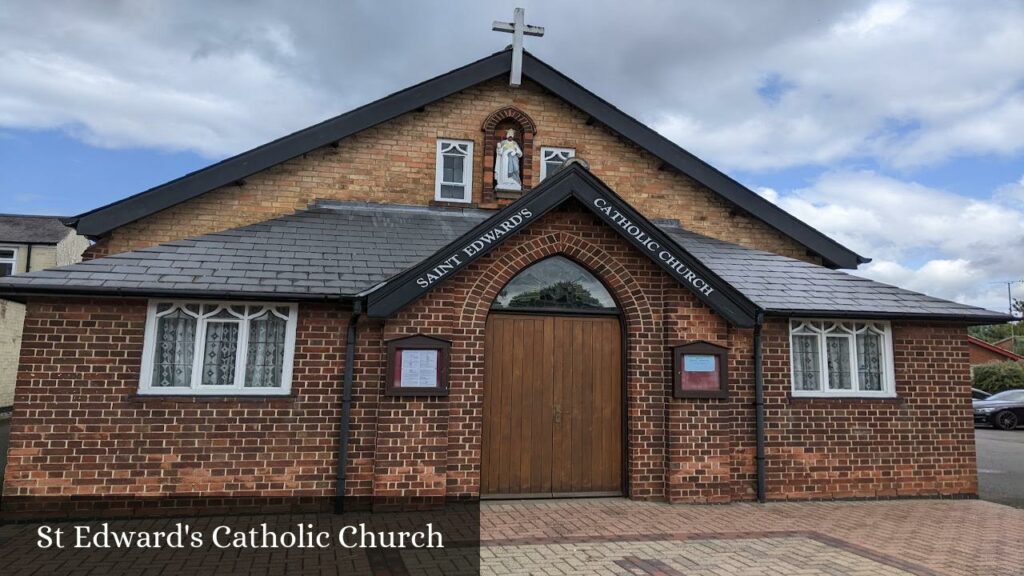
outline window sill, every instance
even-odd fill
[[[126,396],[125,400],[129,402],[164,401],[183,403],[226,402],[262,402],[274,400],[294,401],[297,397],[290,392],[286,393],[270,394],[207,394],[190,392],[184,393],[139,393]]]
[[[808,394],[795,395],[791,393],[788,396],[789,403],[830,402],[857,403],[902,403],[905,401],[896,394],[879,395],[875,396],[853,395]]]

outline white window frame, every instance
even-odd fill
[[[0,245],[0,250],[12,250],[14,254],[10,257],[0,257],[0,264],[11,264],[11,276],[18,274],[18,266],[19,248],[15,246]]]
[[[473,172],[474,142],[470,140],[448,139],[437,139],[436,150],[435,200],[442,202],[471,203],[473,196],[472,184],[473,180]],[[460,147],[466,146],[463,175],[463,182],[442,182],[444,169],[443,162],[444,152],[453,147]],[[464,195],[462,199],[441,197],[441,185],[460,185],[464,187]]]
[[[789,326],[791,393],[794,397],[855,398],[896,398],[892,334],[890,322],[873,320],[829,319],[792,319]],[[857,361],[856,335],[870,328],[881,334],[882,340],[881,352],[882,390],[860,390],[859,373]],[[794,336],[798,335],[809,336],[808,331],[817,336],[820,372],[820,390],[802,390],[797,388]],[[847,337],[849,342],[852,389],[832,389],[829,380],[826,340],[829,337]]]
[[[557,147],[541,147],[540,166],[540,181],[543,181],[547,176],[547,155],[562,154],[569,154],[564,162],[566,162],[570,159],[575,157],[575,148]]]
[[[296,335],[298,305],[294,303],[237,301],[155,300],[150,300],[148,307],[139,388],[139,395],[229,395],[278,396],[289,395],[291,391]],[[153,386],[152,382],[159,317],[172,313],[180,308],[197,320],[191,382],[189,387],[173,387]],[[245,387],[245,372],[248,349],[249,321],[261,315],[267,310],[280,318],[277,308],[287,308],[289,312],[286,321],[285,346],[280,387]],[[235,379],[233,385],[202,385],[203,346],[205,342],[206,328],[210,322],[239,322],[239,332],[235,363]],[[230,310],[232,306],[245,306],[245,313],[234,319],[211,318],[226,308],[234,315],[239,313]],[[200,314],[186,309],[185,305],[199,305]],[[158,314],[157,309],[162,304],[172,305],[169,309]],[[212,311],[203,312],[203,304],[215,306]],[[248,307],[261,306],[257,312],[251,314]]]

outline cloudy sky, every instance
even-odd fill
[[[6,0],[0,8],[0,199],[2,212],[75,214],[137,192],[497,51],[509,43],[510,36],[489,31],[492,19],[509,20],[515,4],[527,8],[527,22],[547,27],[544,39],[527,38],[528,49],[574,79],[791,212],[874,261],[857,273],[935,295],[1004,310],[1007,287],[996,282],[1024,278],[1024,1],[1013,0],[966,4],[960,1],[729,2],[593,1],[582,3],[529,1],[302,1],[217,1],[45,2]],[[1013,289],[1024,297],[1024,283]]]

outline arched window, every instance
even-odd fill
[[[554,256],[536,263],[521,271],[501,290],[491,309],[496,310],[523,310],[546,311],[557,310],[575,312],[615,313],[617,309],[613,298],[601,282],[583,267],[569,259],[561,256]]]

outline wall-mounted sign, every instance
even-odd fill
[[[448,394],[448,383],[450,342],[427,336],[413,336],[390,341],[387,343],[388,356],[385,394],[391,396],[439,396]]]
[[[673,397],[678,398],[719,398],[728,396],[728,349],[720,346],[704,342],[696,342],[679,346],[673,347]]]

